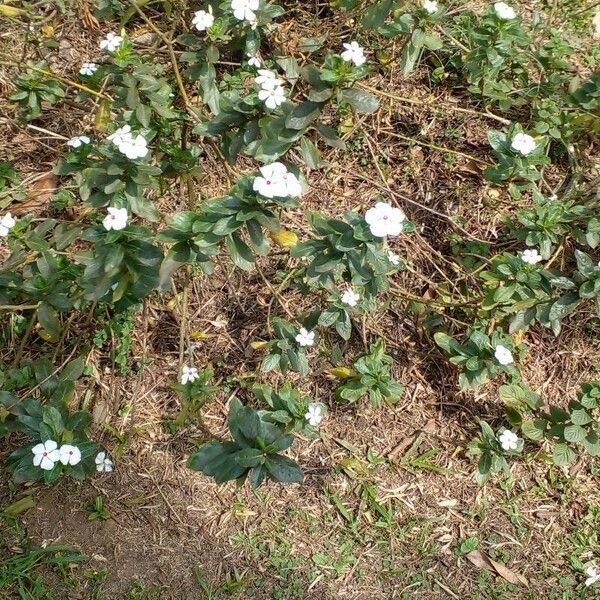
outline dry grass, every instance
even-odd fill
[[[240,273],[223,259],[210,279],[198,275],[190,283],[187,306],[182,310],[184,280],[177,276],[171,293],[151,298],[137,317],[129,365],[140,367],[123,377],[116,371],[105,348],[91,352],[88,361],[95,371],[85,390],[91,392],[97,437],[114,455],[119,443],[102,424],[107,423],[126,439],[114,473],[79,484],[64,480],[52,489],[35,488],[37,507],[21,519],[33,539],[75,544],[90,558],[88,569],[107,571],[100,598],[130,598],[136,580],[161,591],[141,597],[179,600],[212,597],[201,590],[192,570],[197,566],[216,591],[234,571],[242,583],[219,588],[224,597],[345,599],[440,598],[578,598],[580,578],[569,566],[570,555],[591,559],[597,552],[600,504],[596,466],[582,460],[568,472],[551,466],[542,448],[513,466],[513,484],[477,487],[465,445],[477,431],[477,418],[497,419],[503,416],[494,384],[473,392],[458,392],[455,373],[443,362],[406,299],[406,294],[427,300],[439,286],[452,291],[474,283],[450,256],[448,241],[451,234],[496,243],[502,227],[501,215],[516,208],[504,189],[492,189],[480,175],[490,156],[485,131],[500,124],[486,116],[460,113],[451,107],[467,107],[465,100],[444,87],[430,88],[425,72],[402,78],[395,59],[366,83],[387,93],[377,114],[348,123],[350,151],[325,154],[329,167],[306,174],[311,188],[302,201],[303,208],[335,215],[364,207],[380,194],[400,203],[419,232],[395,242],[393,250],[408,258],[410,270],[398,276],[390,306],[359,323],[360,332],[342,349],[348,363],[378,336],[384,337],[395,359],[394,374],[407,388],[401,403],[377,411],[362,403],[355,407],[333,405],[327,355],[311,357],[311,378],[288,377],[301,391],[331,407],[319,440],[299,439],[291,454],[305,467],[306,479],[302,486],[267,485],[258,492],[221,486],[185,468],[186,457],[206,436],[205,429],[190,427],[173,434],[167,429],[164,417],[177,411],[177,399],[169,387],[179,373],[182,329],[185,352],[198,366],[213,362],[221,390],[205,410],[205,426],[215,435],[226,435],[227,402],[255,380],[262,353],[250,350],[250,342],[265,338],[267,317],[281,310],[258,273]],[[567,322],[558,342],[549,332],[536,329],[525,336],[531,350],[522,377],[549,399],[566,402],[581,382],[597,377],[599,340],[583,318]],[[0,146],[24,179],[51,170],[64,152],[64,140],[89,128],[94,114],[72,105],[49,110],[35,124],[49,133],[19,125],[9,102],[0,99]],[[52,57],[52,68],[69,77],[83,60],[94,60],[101,33],[57,12],[49,21],[59,49],[37,48]],[[286,55],[305,37],[325,30],[332,46],[351,32],[352,23],[341,23],[327,8],[298,6],[272,39],[273,48]],[[528,579],[528,586],[514,585],[469,563],[460,544],[475,537],[479,549]],[[196,184],[198,203],[227,191],[227,172],[210,155],[201,158],[204,175]],[[24,55],[23,27],[12,21],[0,36],[8,61]],[[165,217],[184,207],[187,201],[176,184],[155,201]],[[258,263],[269,281],[294,262],[281,251]],[[284,291],[285,304],[295,315],[310,307],[312,300],[291,288]],[[80,574],[65,598],[92,598],[93,583]],[[100,495],[112,518],[105,521],[88,521],[88,506]],[[301,210],[289,213],[286,225],[305,238],[309,232]],[[70,345],[93,336],[84,319],[72,323]],[[7,87],[16,70],[4,65],[0,85]],[[561,181],[561,165],[545,175],[552,186]],[[271,374],[261,380],[280,384],[283,377]],[[166,63],[168,56],[153,44],[156,56]],[[237,170],[251,170],[251,162],[240,160]],[[398,97],[422,101],[432,107],[400,101]],[[22,492],[5,492],[6,502]],[[203,341],[188,342],[198,331]]]

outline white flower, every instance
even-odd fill
[[[271,90],[277,87],[279,87],[285,82],[278,78],[276,72],[266,69],[258,69],[258,76],[254,78],[254,82],[258,85],[265,90]]]
[[[108,140],[112,142],[117,146],[121,144],[126,141],[130,141],[132,138],[131,128],[130,125],[124,125],[123,127],[119,128],[112,134],[107,137]]]
[[[347,289],[343,294],[341,298],[342,303],[347,305],[351,307],[355,307],[358,303],[360,299],[360,295],[355,292],[351,289]]]
[[[513,19],[517,16],[514,9],[504,2],[497,2],[494,4],[494,8],[497,18],[504,20],[509,20]]]
[[[266,107],[270,109],[274,109],[281,105],[285,100],[285,96],[284,89],[280,86],[279,86],[269,90],[267,89],[261,89],[258,94],[260,100],[264,101]]]
[[[594,565],[589,565],[586,569],[585,573],[587,577],[585,581],[585,586],[588,587],[600,580],[600,574],[597,569]]]
[[[312,427],[315,427],[319,425],[323,419],[323,410],[321,405],[316,403],[310,403],[305,414],[305,418]]]
[[[79,73],[84,76],[91,76],[95,73],[99,66],[95,63],[83,63],[80,68]]]
[[[422,5],[423,9],[430,14],[432,14],[436,13],[439,9],[438,4],[436,0],[423,0]]]
[[[78,148],[82,146],[83,145],[89,144],[91,140],[88,136],[82,135],[80,136],[76,136],[70,139],[67,143],[67,145],[74,148]]]
[[[524,156],[528,155],[534,151],[536,147],[536,143],[533,137],[527,134],[522,133],[518,133],[512,140],[511,145],[511,149],[519,153]]]
[[[95,458],[96,470],[99,472],[112,472],[113,468],[113,464],[111,460],[106,456],[106,452],[102,451],[97,454]]]
[[[234,17],[239,20],[254,21],[256,16],[254,12],[259,8],[259,0],[232,0],[231,7]]]
[[[16,219],[12,216],[10,212],[7,212],[0,220],[0,237],[6,237],[11,229],[13,228],[16,223]]]
[[[119,47],[123,41],[123,37],[122,37],[111,32],[107,34],[106,38],[100,42],[100,49],[105,50],[110,53],[116,51]]]
[[[391,251],[388,251],[388,259],[390,263],[394,266],[398,266],[400,263],[400,256]]]
[[[369,224],[371,233],[376,237],[395,236],[400,234],[403,229],[403,222],[406,218],[403,212],[398,208],[393,207],[387,203],[377,202],[375,206],[369,209],[365,214],[365,221]]]
[[[355,66],[360,67],[366,62],[366,58],[364,54],[364,49],[356,42],[354,41],[349,43],[344,43],[343,46],[345,49],[341,54],[342,59],[347,62],[352,62]]]
[[[516,450],[518,446],[519,440],[518,436],[513,432],[509,430],[505,430],[497,437],[503,450],[507,451]]]
[[[259,169],[261,176],[255,178],[253,184],[253,189],[266,198],[281,197],[287,197],[288,193],[288,186],[285,178],[287,170],[284,164],[278,162],[263,166]]]
[[[246,55],[248,59],[248,65],[256,68],[259,69],[262,65],[261,59],[256,55],[251,53],[247,53]]]
[[[536,249],[527,249],[522,252],[520,256],[522,261],[527,264],[534,265],[538,263],[543,260],[543,258]]]
[[[127,225],[128,218],[127,209],[125,208],[120,208],[108,207],[107,209],[108,215],[104,219],[102,223],[104,227],[107,231],[114,230],[116,231],[124,229]]]
[[[39,443],[32,448],[32,453],[34,454],[33,461],[33,465],[37,467],[38,466],[44,470],[52,470],[55,464],[59,460],[60,455],[57,442],[52,440],[48,440],[43,443]]]
[[[283,176],[283,180],[286,186],[287,196],[294,198],[301,196],[302,192],[302,187],[300,182],[296,176],[292,173],[288,171]]]
[[[513,363],[514,361],[512,353],[509,349],[502,345],[498,345],[495,349],[495,353],[494,355],[496,359],[501,365],[505,366]]]
[[[145,157],[148,153],[147,142],[143,135],[139,134],[135,137],[132,136],[130,139],[123,140],[118,146],[119,151],[131,160],[133,160]]]
[[[194,367],[183,366],[182,371],[181,380],[181,384],[185,386],[188,382],[192,384],[195,380],[199,379],[198,369]]]
[[[202,10],[196,11],[192,20],[192,25],[196,27],[197,30],[201,32],[206,30],[211,27],[214,23],[214,16],[210,13],[211,9],[209,6],[209,12]]]
[[[59,457],[60,462],[64,465],[69,465],[73,466],[78,464],[81,460],[81,453],[79,449],[75,446],[68,444],[63,444],[59,449],[60,459]]]
[[[314,344],[315,334],[313,331],[308,331],[303,327],[301,327],[299,332],[296,336],[295,339],[301,347],[311,346]]]

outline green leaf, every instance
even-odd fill
[[[273,480],[284,483],[302,483],[304,476],[303,471],[297,463],[291,459],[281,455],[274,455],[269,457],[265,463],[265,467]]]
[[[37,313],[40,324],[52,340],[57,341],[60,335],[60,323],[57,312],[51,305],[46,302],[42,302],[39,307]]]
[[[587,435],[587,431],[582,427],[578,425],[567,425],[564,430],[564,436],[566,441],[573,443],[579,443],[583,441]]]
[[[524,422],[521,425],[521,430],[524,436],[531,440],[540,442],[544,439],[547,426],[547,422],[542,419],[530,419],[522,421]]]
[[[561,443],[556,445],[553,454],[553,460],[556,465],[561,466],[565,466],[569,464],[575,460],[577,456],[575,452],[571,448],[565,444]]]
[[[363,113],[367,114],[376,112],[379,107],[379,101],[367,91],[357,88],[341,89],[338,95],[340,101],[347,102],[358,113]]]

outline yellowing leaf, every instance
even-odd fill
[[[5,4],[0,4],[0,15],[5,17],[12,18],[16,17],[23,13],[24,11],[15,7],[9,6]]]
[[[51,25],[45,25],[43,26],[42,26],[41,30],[44,36],[48,38],[52,38],[54,33],[54,27]]]
[[[205,332],[203,331],[192,331],[189,336],[191,340],[196,341],[201,341],[206,339],[211,336]]]
[[[350,132],[353,130],[354,126],[354,121],[351,115],[343,119],[339,126],[339,131],[341,134],[345,134]]]
[[[336,367],[328,370],[328,372],[333,376],[339,379],[347,379],[355,377],[357,374],[355,371],[347,367]]]
[[[106,131],[109,121],[110,123],[111,109],[112,104],[108,99],[103,99],[99,104],[95,116],[95,127],[97,131],[102,132]]]
[[[250,343],[251,348],[255,350],[261,349],[268,345],[268,342],[264,341],[256,341]]]
[[[292,231],[288,230],[282,230],[276,233],[271,233],[271,238],[277,245],[281,247],[290,248],[296,246],[298,242],[298,237],[296,233]]]

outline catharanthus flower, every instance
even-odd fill
[[[439,9],[438,4],[436,0],[423,0],[422,5],[423,9],[430,14],[432,14],[436,13]]]
[[[200,10],[195,12],[192,20],[192,24],[197,30],[201,32],[206,30],[211,27],[214,23],[214,17],[212,14],[212,9],[209,5],[209,11]]]
[[[82,135],[80,136],[76,136],[70,139],[67,143],[67,145],[74,148],[78,148],[82,146],[83,145],[89,144],[91,140],[88,136]]]
[[[9,231],[14,227],[16,223],[16,219],[11,215],[11,212],[7,212],[0,220],[0,237],[4,237],[8,236]]]
[[[79,449],[75,446],[68,444],[63,444],[59,449],[60,459],[59,457],[60,462],[64,465],[69,465],[73,466],[78,464],[81,460],[81,453]]]
[[[261,59],[258,55],[250,53],[247,53],[246,55],[248,59],[248,65],[257,68],[257,69],[261,67],[262,65]]]
[[[395,236],[400,234],[403,229],[403,223],[406,217],[403,211],[386,203],[378,202],[375,206],[369,209],[365,214],[365,219],[370,228],[372,235],[376,237]]]
[[[305,418],[312,427],[315,427],[319,425],[323,419],[323,409],[321,405],[317,403],[310,403],[305,414]]]
[[[360,299],[360,295],[355,292],[350,288],[345,291],[342,295],[341,299],[342,303],[347,305],[351,307],[355,307],[358,303]]]
[[[343,46],[345,49],[341,54],[342,59],[347,62],[352,62],[355,66],[360,67],[366,62],[366,58],[364,54],[364,49],[355,41],[348,43],[344,43]]]
[[[117,146],[120,152],[128,158],[132,160],[145,157],[148,153],[147,141],[141,133],[134,137],[130,125],[124,125],[124,126],[116,130],[113,134],[109,135],[107,139]]]
[[[32,448],[33,458],[33,465],[37,467],[38,466],[44,470],[52,470],[55,464],[60,458],[60,454],[57,442],[53,440],[48,440],[35,446]]]
[[[96,470],[99,472],[113,472],[113,463],[110,458],[107,457],[106,452],[102,451],[97,454],[95,458]]]
[[[285,95],[284,90],[281,86],[270,89],[261,89],[258,94],[259,99],[263,101],[266,107],[273,110],[285,102]]]
[[[585,586],[588,587],[600,580],[600,574],[597,569],[594,565],[589,565],[586,569],[585,573],[587,577],[585,581]]]
[[[504,2],[496,2],[494,5],[494,10],[498,18],[504,20],[510,20],[516,18],[516,13],[514,9],[510,6]]]
[[[543,258],[536,249],[526,249],[520,255],[523,262],[527,264],[534,265],[538,263],[543,260]]]
[[[99,66],[95,63],[83,63],[80,68],[79,73],[84,76],[91,76],[95,73]]]
[[[194,367],[189,367],[185,364],[182,369],[181,382],[182,385],[186,385],[188,382],[192,383],[199,378],[198,369]]]
[[[258,69],[258,76],[254,78],[255,83],[263,89],[269,90],[274,88],[279,87],[284,83],[282,79],[278,78],[277,74],[273,71],[266,69]]]
[[[400,256],[391,251],[388,251],[388,259],[390,263],[394,266],[398,266],[400,263]]]
[[[119,151],[129,159],[133,160],[145,157],[148,153],[147,141],[142,134],[138,134],[138,135],[122,142],[118,147]]]
[[[124,125],[123,127],[119,128],[113,133],[106,138],[113,143],[118,146],[124,142],[128,141],[132,138],[131,125]]]
[[[282,197],[297,197],[301,195],[302,191],[301,185],[297,177],[292,173],[287,170],[286,166],[279,162],[276,162],[259,168],[261,175],[255,178],[253,184],[253,190],[267,198]]]
[[[536,148],[536,143],[533,137],[527,134],[522,133],[518,133],[513,137],[511,144],[511,149],[519,153],[524,156],[531,154]]]
[[[103,221],[103,226],[107,231],[114,230],[116,231],[124,229],[127,226],[128,218],[127,208],[120,208],[108,207],[107,210],[108,214]]]
[[[100,49],[105,50],[110,53],[115,52],[119,47],[123,41],[123,37],[115,34],[111,32],[107,34],[106,38],[100,42]]]
[[[513,432],[509,430],[503,430],[498,437],[498,439],[503,450],[508,451],[516,450],[518,446],[519,440],[518,436]]]
[[[500,364],[504,366],[512,364],[514,361],[512,353],[509,349],[502,345],[498,345],[495,349],[495,358]]]
[[[301,327],[299,332],[296,336],[295,339],[298,344],[303,347],[310,346],[314,345],[315,333],[312,331],[307,331],[307,328]]]
[[[231,7],[235,18],[242,21],[254,21],[256,17],[255,12],[259,7],[259,0],[232,0]]]

